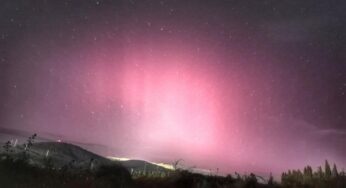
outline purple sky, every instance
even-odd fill
[[[289,168],[300,168],[309,164],[315,167],[327,159],[342,167],[346,167],[346,130],[345,125],[346,103],[345,98],[346,86],[345,47],[346,41],[345,14],[340,3],[308,1],[214,1],[72,1],[63,0],[34,3],[27,1],[2,1],[0,8],[0,126],[42,133],[52,133],[74,141],[101,144],[114,149],[100,152],[120,157],[132,157],[155,161],[170,162],[183,158],[186,165],[210,169],[219,168],[223,173],[236,171],[245,172],[278,173]]]

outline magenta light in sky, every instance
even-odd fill
[[[179,62],[180,66],[174,64],[175,59],[166,59],[165,62],[171,65],[165,68],[155,67],[143,67],[143,71],[129,68],[124,70],[125,77],[121,80],[123,83],[120,90],[123,94],[123,107],[135,115],[139,127],[137,131],[138,136],[142,138],[142,143],[155,147],[176,148],[182,151],[192,149],[196,155],[201,155],[201,152],[212,152],[212,148],[214,148],[219,134],[222,117],[220,99],[218,95],[219,89],[215,85],[210,74],[204,75],[193,68],[187,68],[182,66],[187,62]]]
[[[176,154],[183,153],[202,157],[207,154],[214,153],[223,137],[224,124],[223,119],[223,108],[222,87],[217,80],[217,72],[202,64],[212,64],[213,62],[197,51],[189,53],[197,48],[187,41],[179,45],[173,42],[168,45],[169,50],[160,50],[165,48],[158,42],[153,41],[155,48],[144,51],[144,47],[151,48],[153,46],[140,45],[125,52],[125,57],[119,62],[97,58],[100,54],[93,55],[90,69],[85,71],[95,73],[95,77],[88,78],[88,83],[93,90],[90,97],[94,100],[96,107],[101,109],[108,105],[110,101],[115,101],[128,120],[132,121],[136,125],[129,128],[135,137],[130,139],[138,140],[136,153],[145,152],[141,155],[150,152],[142,148],[150,148],[157,150],[173,148]],[[115,69],[110,68],[116,63]],[[84,77],[77,81],[83,82]]]

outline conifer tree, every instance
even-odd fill
[[[4,145],[3,147],[6,153],[8,153],[11,149],[11,145],[10,141],[7,141]]]
[[[270,173],[269,180],[268,181],[268,185],[274,185],[274,179],[272,173]]]
[[[327,160],[325,162],[325,177],[326,179],[330,179],[332,175],[331,168]]]
[[[334,163],[332,171],[332,177],[338,177],[339,173],[338,175],[338,171],[336,166]]]
[[[322,168],[320,165],[317,170],[317,175],[319,179],[322,179],[324,175],[322,169]]]
[[[305,185],[306,184],[308,185],[312,183],[313,176],[313,172],[312,167],[308,165],[308,167],[307,165],[304,169],[303,180]]]

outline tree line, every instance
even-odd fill
[[[311,166],[304,167],[303,171],[299,170],[290,170],[287,172],[282,173],[281,180],[281,184],[283,187],[296,188],[346,188],[346,175],[343,169],[339,172],[337,167],[334,163],[332,168],[326,159],[323,169],[320,165],[316,170],[313,170]]]

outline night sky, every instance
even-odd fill
[[[1,0],[0,8],[0,127],[58,135],[65,140],[103,145],[112,149],[100,152],[112,156],[136,158],[160,162],[170,162],[183,158],[185,165],[208,169],[219,168],[221,172],[271,172],[278,173],[289,168],[301,168],[308,164],[315,167],[327,159],[341,167],[346,167],[346,11],[346,1],[306,0],[262,0],[223,1],[133,0],[112,1],[108,0],[85,0],[33,1]]]

